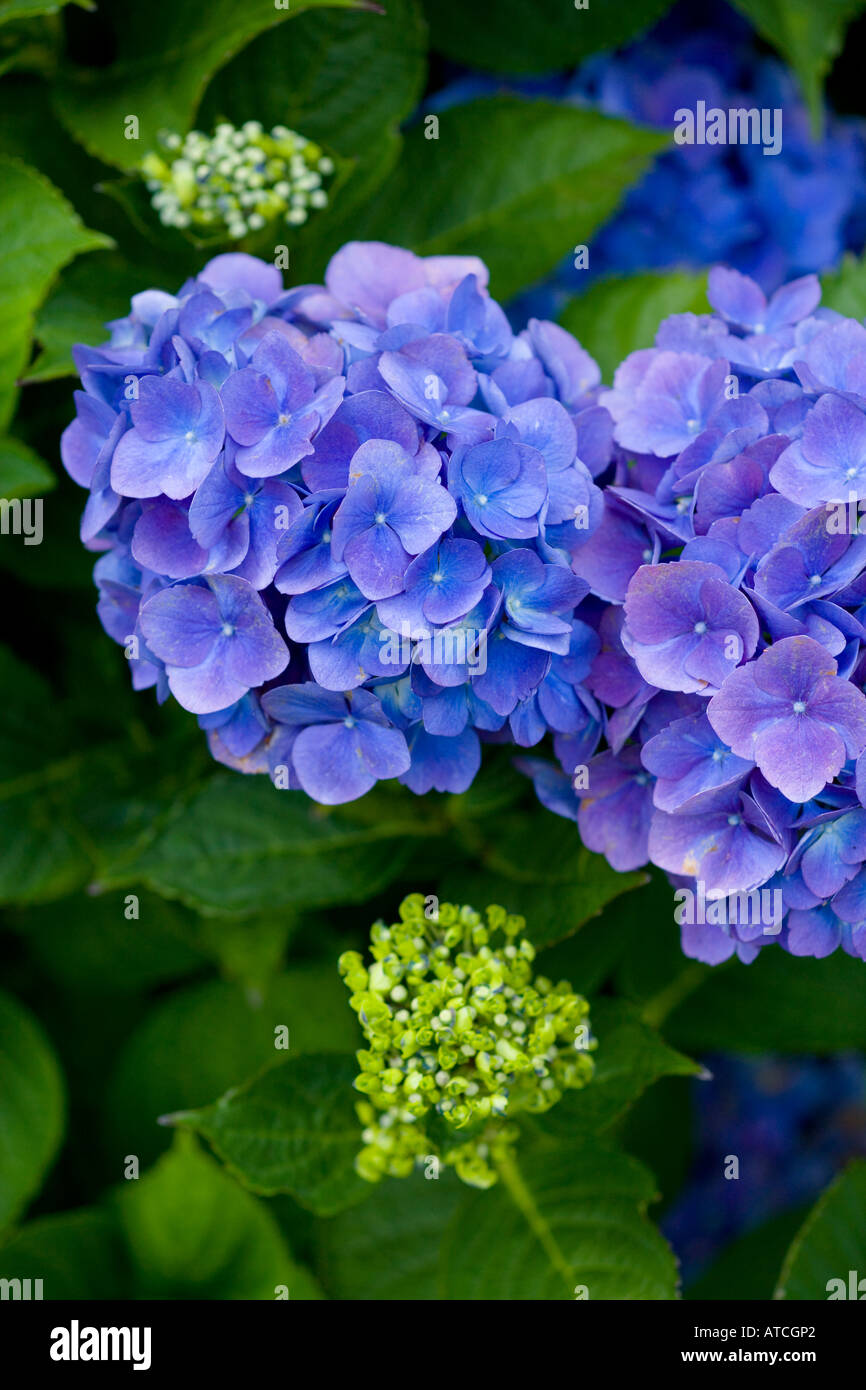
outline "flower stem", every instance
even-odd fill
[[[669,1014],[703,982],[709,973],[710,967],[696,960],[686,967],[664,988],[646,1002],[642,1010],[643,1021],[654,1027],[659,1027]]]
[[[551,1266],[561,1273],[570,1290],[575,1282],[574,1272],[560,1248],[549,1225],[540,1211],[531,1192],[524,1182],[514,1156],[497,1158],[496,1164],[501,1179],[515,1205],[521,1213],[550,1261]]]

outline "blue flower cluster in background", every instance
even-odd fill
[[[595,405],[600,370],[566,330],[535,319],[517,336],[487,290],[487,269],[476,257],[427,257],[378,243],[349,243],[330,261],[325,284],[284,291],[279,270],[240,252],[218,256],[175,295],[152,289],[133,297],[131,315],[112,324],[108,345],[78,349],[78,415],[62,437],[62,458],[73,479],[91,491],[81,529],[86,545],[103,553],[95,566],[103,625],[127,650],[135,685],[175,699],[199,718],[215,758],[244,772],[268,772],[277,786],[298,788],[325,805],[355,800],[381,779],[398,778],[416,792],[466,790],[480,765],[480,737],[536,743],[549,728],[573,745],[569,765],[599,739],[598,707],[580,686],[600,645],[595,630],[573,616],[590,585],[572,571],[572,555],[601,519],[604,502],[592,479],[612,458],[611,417]]]
[[[576,269],[570,256],[555,275],[514,302],[514,313],[520,321],[532,313],[555,318],[567,298],[579,293],[598,277],[671,267],[700,268],[722,261],[752,276],[768,293],[790,278],[835,267],[847,249],[860,251],[866,240],[866,121],[827,113],[817,137],[794,76],[782,63],[760,51],[750,26],[724,4],[707,13],[706,6],[678,5],[650,34],[620,50],[590,57],[574,74],[555,74],[547,78],[504,82],[489,75],[459,74],[426,102],[425,109],[442,109],[459,101],[506,88],[592,108],[673,134],[675,111],[705,102],[707,107],[783,110],[783,138],[779,154],[765,157],[761,145],[671,145],[592,240],[587,269]]]
[[[808,1206],[849,1160],[866,1156],[866,1087],[861,1059],[855,1055],[821,1058],[767,1056],[752,1058],[716,1054],[706,1059],[712,1076],[694,1084],[697,1141],[692,1176],[663,1217],[662,1228],[677,1251],[686,1287],[698,1277],[721,1247],[754,1230],[784,1211]],[[736,1173],[729,1166],[730,1157],[738,1159]]]
[[[680,917],[685,952],[714,964],[735,952],[746,962],[775,940],[794,955],[825,956],[837,948],[866,959],[866,626],[866,537],[859,533],[859,506],[866,493],[866,327],[818,306],[821,286],[811,275],[792,282],[767,300],[755,283],[735,271],[716,267],[708,278],[713,315],[676,314],[661,323],[654,347],[633,352],[616,370],[613,389],[598,398],[612,418],[619,459],[604,494],[605,516],[573,559],[573,568],[609,606],[597,623],[601,646],[585,684],[604,706],[607,745],[575,781],[533,758],[523,761],[546,805],[577,820],[585,843],[623,871],[653,861],[681,887],[712,901]],[[767,911],[737,910],[732,922],[719,903],[765,889]]]

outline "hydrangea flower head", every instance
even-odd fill
[[[277,268],[240,252],[218,255],[174,295],[156,288],[134,296],[129,316],[112,324],[107,344],[75,349],[84,390],[76,394],[77,418],[63,434],[62,457],[73,479],[90,490],[81,537],[96,553],[100,619],[130,654],[134,683],[175,699],[198,717],[217,760],[333,806],[365,795],[378,781],[398,778],[414,791],[464,792],[480,767],[482,742],[499,737],[510,718],[520,740],[577,733],[590,718],[582,685],[590,663],[575,656],[595,635],[577,614],[590,589],[572,563],[603,518],[603,501],[581,448],[597,472],[610,455],[610,433],[599,427],[599,369],[564,329],[536,321],[517,335],[487,289],[487,269],[475,256],[421,256],[380,243],[349,243],[332,258],[323,284],[285,290]],[[245,131],[255,150],[265,137]]]
[[[417,894],[403,900],[396,924],[376,923],[371,932],[371,967],[358,952],[345,952],[339,963],[368,1046],[357,1054],[361,1070],[354,1086],[366,1098],[357,1106],[365,1143],[355,1162],[360,1175],[373,1183],[385,1176],[409,1176],[417,1160],[433,1158],[454,1167],[464,1182],[485,1188],[497,1181],[497,1160],[508,1157],[519,1134],[516,1116],[548,1111],[567,1090],[581,1087],[591,1078],[593,1067],[587,1003],[568,986],[533,974],[534,947],[522,936],[525,920],[493,905],[483,915],[470,907],[439,903]]]
[[[322,180],[333,172],[333,163],[317,145],[280,124],[266,132],[259,121],[249,120],[239,128],[226,121],[219,123],[212,137],[195,130],[182,137],[173,131],[159,134],[160,152],[150,152],[141,163],[153,205],[163,224],[212,236],[221,232],[236,240],[263,228],[278,217],[292,226],[305,223],[311,210],[325,207],[328,201]]]
[[[612,418],[613,456],[595,479],[603,487],[604,519],[573,556],[572,566],[607,607],[587,610],[600,641],[583,685],[598,703],[603,735],[574,759],[560,742],[560,770],[535,758],[522,761],[546,807],[576,821],[583,841],[621,871],[652,863],[670,875],[675,888],[712,903],[714,914],[682,921],[684,950],[714,964],[735,953],[746,962],[776,942],[794,955],[825,955],[837,948],[866,959],[866,850],[858,820],[866,799],[866,544],[859,525],[866,451],[866,394],[857,388],[866,327],[820,307],[820,285],[814,276],[801,277],[769,296],[739,271],[718,266],[709,276],[710,315],[676,314],[660,325],[654,344],[630,354],[596,402]]]

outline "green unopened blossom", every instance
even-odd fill
[[[423,896],[415,893],[401,903],[397,924],[376,923],[371,932],[372,965],[367,966],[359,952],[345,952],[338,961],[368,1046],[357,1053],[360,1071],[354,1085],[364,1098],[356,1106],[363,1128],[363,1147],[355,1160],[358,1173],[369,1181],[410,1174],[417,1161],[434,1159],[453,1166],[465,1183],[486,1188],[498,1179],[497,1164],[510,1156],[519,1133],[514,1117],[549,1110],[567,1090],[585,1086],[593,1071],[587,1004],[568,984],[533,975],[534,948],[523,935],[525,920],[492,905],[484,916],[470,907],[441,903],[428,917]]]
[[[328,205],[322,179],[333,172],[333,163],[315,143],[279,124],[267,132],[259,122],[250,120],[238,128],[226,121],[218,124],[212,137],[195,130],[183,137],[171,131],[159,135],[161,153],[148,153],[141,165],[154,208],[165,225],[215,234],[223,230],[237,240],[279,218],[291,225],[304,224],[311,210]]]

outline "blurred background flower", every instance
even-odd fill
[[[623,48],[594,55],[573,72],[520,80],[455,69],[424,110],[441,110],[466,99],[507,90],[583,106],[666,132],[673,132],[675,111],[705,102],[707,107],[783,109],[783,137],[780,153],[767,157],[760,145],[677,145],[661,155],[591,242],[587,268],[576,270],[572,254],[564,258],[557,272],[513,305],[516,320],[532,314],[555,318],[567,299],[601,277],[674,267],[696,269],[721,261],[751,275],[768,293],[792,277],[835,268],[846,250],[861,251],[866,237],[866,120],[825,111],[817,133],[795,75],[764,47],[743,17],[723,3],[708,10],[699,0],[683,0],[646,35]]]

